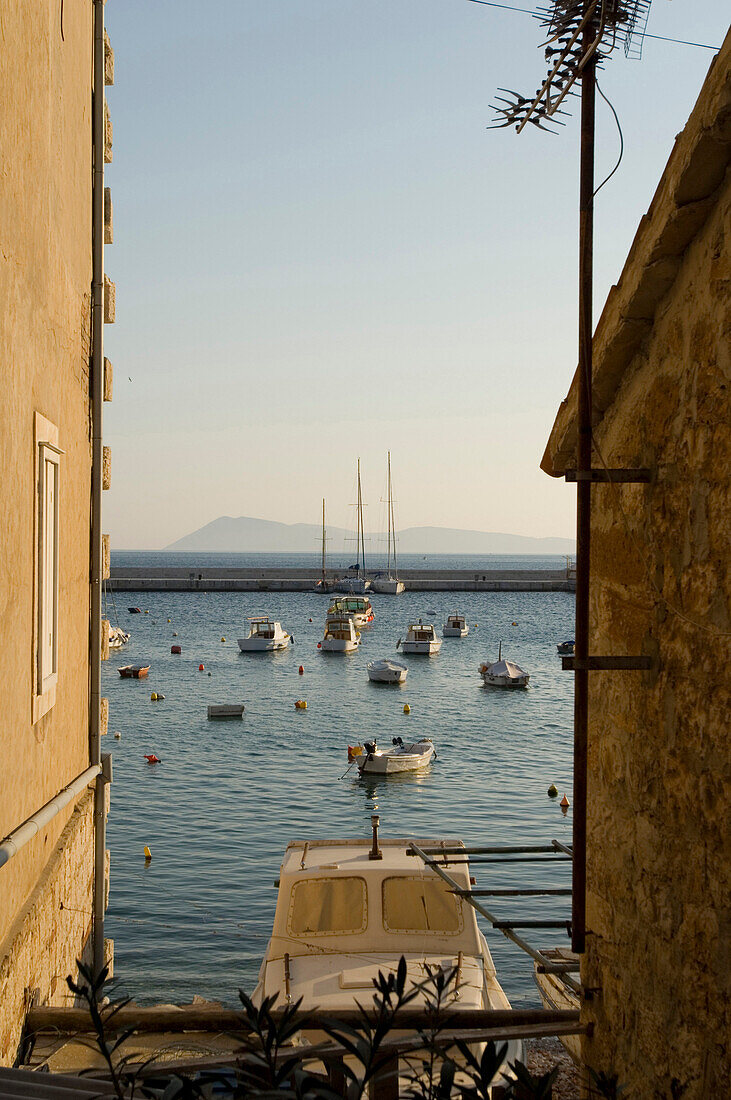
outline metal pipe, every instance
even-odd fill
[[[0,867],[4,866],[27,843],[102,772],[101,762],[90,766],[24,822],[0,842]]]
[[[578,379],[577,505],[576,613],[575,636],[575,655],[578,661],[586,661],[589,651],[589,610],[591,531],[591,479],[579,476],[592,470],[592,369],[593,215],[595,114],[595,60],[593,56],[582,70],[579,239],[579,356]],[[586,818],[587,810],[589,681],[586,667],[575,669],[574,730],[574,770],[572,944],[574,952],[581,953],[585,950],[586,920]],[[583,46],[586,54],[592,42],[591,27],[588,23],[584,32]]]
[[[92,438],[90,572],[90,674],[89,697],[89,752],[92,765],[101,763],[100,710],[101,703],[102,545],[102,484],[103,450],[102,421],[104,377],[103,334],[104,318],[104,150],[105,61],[104,50],[104,0],[94,0],[93,17],[93,97],[92,102],[93,150],[92,223],[92,333],[91,400]],[[94,808],[94,880],[92,936],[93,970],[98,975],[104,964],[104,918],[106,826],[105,783],[100,777],[95,785]]]

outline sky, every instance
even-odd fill
[[[114,128],[114,157],[106,172],[114,207],[114,244],[106,248],[105,268],[117,287],[116,324],[105,328],[105,352],[114,364],[114,402],[105,406],[104,440],[112,449],[112,488],[105,496],[105,525],[115,549],[160,548],[223,514],[317,524],[324,496],[333,525],[352,524],[356,459],[361,457],[367,523],[380,528],[387,450],[391,450],[398,527],[428,525],[542,536],[574,536],[575,489],[540,472],[540,458],[577,361],[578,102],[560,135],[488,129],[497,87],[533,92],[545,74],[540,26],[526,14],[457,0],[109,0],[105,18],[115,52],[115,86],[106,89]],[[597,318],[713,58],[713,51],[646,38],[640,62],[612,56],[599,79],[619,116],[625,147],[621,167],[595,201],[595,305]],[[728,30],[727,0],[653,0],[647,32],[719,46]],[[620,144],[610,109],[600,102],[597,127],[597,183],[614,167]]]

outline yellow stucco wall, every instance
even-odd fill
[[[91,455],[89,373],[90,339],[92,132],[92,3],[65,3],[61,35],[61,5],[55,0],[4,0],[0,8],[0,148],[2,152],[2,185],[0,189],[0,451],[3,475],[0,481],[0,592],[2,713],[0,720],[0,837],[5,836],[88,765],[89,565]],[[58,427],[61,462],[59,555],[60,567],[58,680],[55,706],[33,724],[34,636],[36,487],[34,481],[34,419],[37,411]],[[9,948],[8,935],[22,908],[32,894],[74,810],[71,805],[0,870],[0,965]],[[90,845],[77,850],[78,874],[87,882],[94,852]]]

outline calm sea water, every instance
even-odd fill
[[[104,692],[110,699],[110,734],[105,747],[114,753],[114,780],[108,834],[112,865],[108,933],[115,941],[116,986],[142,1003],[188,1000],[196,994],[234,1004],[238,986],[251,991],[271,928],[276,896],[274,883],[285,846],[291,838],[369,835],[371,812],[380,812],[384,836],[459,837],[472,844],[548,843],[553,838],[570,841],[571,821],[545,793],[551,781],[572,798],[572,677],[561,672],[555,643],[573,635],[573,595],[564,593],[436,593],[372,597],[377,620],[352,656],[323,655],[316,647],[321,636],[327,598],[311,593],[116,593],[120,624],[132,632],[131,643],[104,666]],[[427,617],[440,625],[455,606],[467,614],[471,629],[466,640],[446,639],[437,658],[408,657],[409,679],[402,687],[372,685],[365,667],[372,658],[396,654],[395,643],[413,617]],[[353,770],[344,777],[347,744],[375,737],[386,743],[395,735],[433,737],[440,757],[427,775],[362,781]],[[537,1003],[529,959],[488,926],[486,931],[503,986],[516,1007]],[[568,868],[516,863],[475,867],[479,886],[568,886]],[[248,616],[263,612],[281,620],[297,642],[282,654],[241,655],[236,644]],[[487,657],[496,658],[501,639],[504,653],[532,673],[528,691],[504,692],[483,687],[476,667]],[[569,898],[488,900],[501,916],[567,917]],[[244,702],[244,721],[207,722],[208,703]],[[116,666],[148,660],[152,666],[148,681],[121,681]],[[139,604],[148,614],[128,615],[127,604]],[[163,763],[150,767],[143,757],[155,752]],[[154,859],[145,865],[143,845],[150,845]],[[307,711],[294,710],[297,698],[307,699]],[[163,692],[164,702],[150,702],[151,692]],[[182,656],[169,654],[174,643],[182,644]]]
[[[321,560],[319,552],[305,553],[221,553],[150,551],[116,551],[112,553],[112,566],[186,567],[190,566],[211,567],[308,567],[319,568]],[[489,555],[443,554],[421,555],[399,555],[398,563],[405,569],[483,569],[496,570],[515,569],[528,570],[565,568],[566,555]],[[330,569],[346,568],[355,561],[353,548],[338,552],[328,552],[327,563]],[[366,565],[368,570],[386,569],[386,549],[382,551],[366,551]]]

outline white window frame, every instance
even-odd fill
[[[59,437],[58,428],[39,413],[35,413],[34,460],[35,552],[34,557],[35,591],[33,665],[32,719],[34,724],[55,705],[58,676],[59,598],[59,529],[62,450],[58,447]],[[55,486],[52,507],[48,509],[49,468],[53,470]]]

